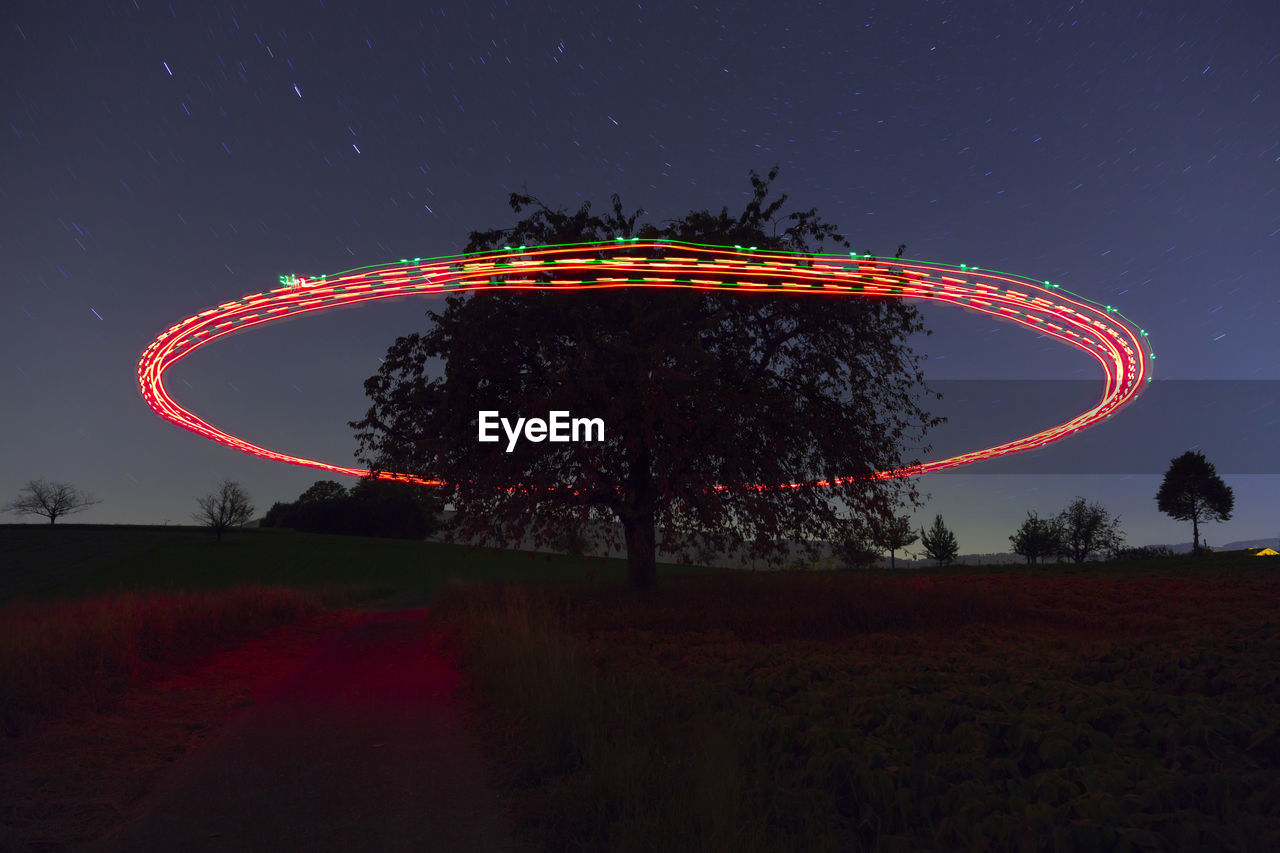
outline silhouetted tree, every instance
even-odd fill
[[[874,544],[856,535],[836,544],[834,554],[840,566],[846,569],[863,569],[874,567],[880,555]]]
[[[355,427],[362,460],[372,468],[435,476],[447,482],[441,497],[457,509],[451,535],[501,544],[528,536],[538,545],[553,541],[565,527],[596,520],[621,522],[632,588],[650,588],[656,581],[656,541],[679,553],[745,542],[751,556],[782,556],[782,542],[839,542],[889,523],[897,506],[918,501],[914,483],[904,479],[870,479],[872,472],[903,465],[903,448],[938,423],[917,404],[923,378],[905,339],[923,330],[917,310],[898,299],[763,298],[704,292],[602,291],[575,293],[487,291],[450,298],[443,313],[429,312],[434,329],[398,339],[365,389],[372,405]],[[472,233],[468,250],[609,240],[618,236],[758,247],[763,250],[804,252],[828,239],[849,244],[813,210],[780,214],[787,197],[768,199],[776,168],[765,178],[751,173],[752,197],[740,215],[702,210],[658,226],[635,224],[642,211],[627,215],[615,194],[611,213],[598,217],[586,202],[575,212],[552,209],[529,194],[511,194],[512,210],[533,212],[511,228]],[[476,440],[479,409],[534,416],[552,409],[604,419],[605,442],[555,444],[522,442],[513,449]],[[835,477],[849,478],[829,488],[757,489],[754,484],[811,483]],[[429,378],[425,365],[443,358],[444,376]],[[590,249],[598,253],[634,251],[624,247]]]
[[[1068,507],[1058,514],[1057,523],[1060,533],[1058,553],[1078,564],[1095,554],[1103,553],[1114,556],[1123,546],[1124,535],[1119,526],[1119,517],[1112,518],[1108,510],[1096,503],[1088,503],[1081,497],[1077,497]]]
[[[1193,551],[1200,553],[1199,523],[1207,521],[1228,521],[1234,508],[1234,491],[1223,482],[1202,452],[1188,451],[1181,456],[1173,459],[1156,496],[1159,510],[1177,520],[1191,521],[1193,525]]]
[[[251,519],[254,508],[246,494],[238,483],[228,480],[223,482],[215,492],[197,499],[200,511],[191,515],[196,522],[213,530],[218,542],[225,531],[242,526]]]
[[[920,536],[921,543],[929,557],[935,559],[938,565],[949,565],[959,554],[958,544],[955,535],[945,525],[942,517],[939,513],[929,531],[921,527]]]
[[[297,502],[301,504],[322,503],[342,499],[348,496],[348,490],[336,481],[328,480],[319,480],[300,495]]]
[[[423,539],[438,528],[438,514],[442,507],[437,497],[429,491],[408,484],[364,478],[349,490],[334,481],[318,481],[306,490],[294,503],[276,503],[263,519],[263,527],[285,527],[305,532],[413,539]]]
[[[885,549],[889,550],[891,555],[891,568],[896,568],[896,550],[904,548],[916,541],[918,536],[911,525],[910,516],[900,516],[893,519],[884,529],[882,534],[877,540],[876,544]]]
[[[1014,553],[1024,556],[1028,564],[1034,564],[1045,558],[1059,553],[1062,533],[1057,518],[1040,518],[1036,513],[1028,511],[1027,517],[1017,531],[1009,537]]]
[[[59,517],[83,511],[101,501],[67,483],[59,482],[50,483],[41,478],[28,481],[13,501],[4,507],[5,511],[21,515],[35,515],[47,518],[52,526]]]

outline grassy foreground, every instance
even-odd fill
[[[523,833],[546,849],[673,850],[1276,850],[1280,841],[1280,572],[1244,556],[1094,569],[980,574],[741,574],[664,580],[656,595],[640,599],[611,588],[486,587],[452,591],[440,597],[436,614],[459,633],[468,667],[490,709],[486,724]]]
[[[621,581],[625,576],[625,560],[541,554],[413,541],[302,533],[281,529],[248,529],[231,532],[218,543],[207,529],[192,527],[81,525],[0,525],[0,604],[14,599],[71,600],[122,592],[226,589],[241,584],[282,586],[318,592],[337,602],[381,599],[384,606],[428,604],[440,586],[454,579],[478,582],[500,580],[573,581],[592,573],[603,581]]]

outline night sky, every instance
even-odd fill
[[[1269,446],[1280,419],[1280,19],[1271,3],[1030,2],[766,3],[297,2],[273,4],[21,1],[0,17],[0,245],[5,263],[0,310],[5,450],[0,456],[0,502],[34,477],[71,481],[104,500],[75,522],[188,523],[196,500],[226,477],[242,482],[261,512],[326,475],[248,457],[176,428],[149,412],[136,388],[136,358],[168,325],[215,304],[276,286],[280,274],[310,275],[461,251],[471,230],[512,224],[508,193],[526,189],[553,206],[606,205],[612,192],[656,222],[702,208],[741,210],[749,194],[748,171],[782,167],[775,186],[843,228],[858,251],[967,264],[1045,279],[1118,309],[1151,334],[1155,390],[1107,423],[1013,469],[996,464],[926,477],[919,524],[941,511],[965,552],[1002,551],[1027,509],[1054,513],[1079,494],[1119,513],[1130,544],[1189,541],[1190,526],[1158,514],[1153,497],[1169,458],[1200,448],[1237,493],[1234,521],[1202,529],[1211,544],[1280,534],[1280,468]],[[349,465],[356,447],[348,423],[367,409],[362,386],[396,336],[424,328],[425,299],[334,312],[247,332],[200,351],[167,374],[173,396],[212,423],[264,446]],[[1091,358],[1023,329],[946,307],[922,308],[934,335],[918,342],[930,380],[983,380],[976,389],[1071,388],[1065,420],[1083,382],[1103,376]],[[937,443],[971,450],[1006,438],[1014,417],[1000,403],[956,413]],[[1035,428],[1051,426],[1050,398]]]

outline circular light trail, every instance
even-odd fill
[[[174,401],[163,383],[164,372],[192,352],[224,336],[289,317],[383,299],[498,289],[505,291],[583,291],[627,288],[680,289],[820,298],[904,298],[954,305],[1026,327],[1089,354],[1099,362],[1104,373],[1103,393],[1096,404],[1070,420],[1020,439],[912,467],[876,473],[877,478],[921,475],[1042,447],[1104,420],[1136,398],[1149,378],[1148,360],[1154,359],[1145,330],[1137,329],[1111,306],[1101,306],[1052,284],[977,268],[862,256],[804,255],[758,252],[751,248],[619,239],[609,242],[531,248],[523,246],[489,254],[410,260],[315,278],[281,277],[282,287],[224,303],[174,324],[146,348],[138,364],[138,379],[145,402],[161,417],[185,429],[235,449],[261,458],[352,476],[369,476],[369,470],[331,464],[260,447],[220,430]],[[442,481],[398,472],[376,472],[379,478],[428,485],[445,485]]]

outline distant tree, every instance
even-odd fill
[[[1060,532],[1058,553],[1076,563],[1081,563],[1094,554],[1116,555],[1123,546],[1124,535],[1119,526],[1119,517],[1113,518],[1108,510],[1096,503],[1087,503],[1083,497],[1077,497],[1068,507],[1059,513],[1057,522]]]
[[[1036,513],[1028,511],[1027,517],[1017,531],[1009,537],[1014,553],[1024,556],[1028,564],[1032,564],[1059,553],[1062,533],[1057,518],[1040,518]]]
[[[269,509],[264,516],[261,523],[263,527],[272,528],[296,528],[297,502],[282,502],[276,501]]]
[[[1175,555],[1173,549],[1164,545],[1144,545],[1146,546],[1123,547],[1116,556],[1120,559],[1131,560],[1144,560],[1168,558]]]
[[[320,503],[337,500],[347,497],[348,493],[347,489],[336,481],[328,480],[319,480],[300,495],[297,502],[301,504]]]
[[[1177,520],[1191,521],[1193,525],[1193,550],[1198,554],[1201,550],[1198,524],[1205,521],[1228,521],[1234,508],[1234,491],[1219,478],[1214,467],[1201,452],[1188,451],[1180,457],[1173,459],[1156,496],[1159,510]]]
[[[342,505],[350,514],[353,523],[344,530],[336,531],[360,535],[386,538],[423,539],[439,528],[438,514],[444,508],[436,494],[431,490],[405,483],[363,477],[350,489],[349,496]]]
[[[567,526],[552,544],[556,551],[572,556],[583,556],[590,546],[590,542],[579,527],[573,526]]]
[[[235,527],[243,526],[252,516],[254,509],[246,494],[238,483],[228,480],[223,482],[215,492],[197,499],[200,511],[191,515],[196,522],[211,529],[219,542],[223,533]]]
[[[423,539],[438,528],[438,514],[443,507],[435,494],[428,490],[402,483],[364,478],[348,490],[335,481],[318,481],[306,490],[294,503],[275,503],[263,519],[263,526],[289,528],[305,532],[412,539]]]
[[[862,569],[874,566],[879,556],[879,552],[874,544],[857,535],[853,535],[836,544],[833,555],[841,567],[847,569]]]
[[[70,484],[59,482],[48,483],[42,478],[37,480],[31,480],[21,489],[17,498],[4,507],[5,511],[21,515],[35,515],[47,518],[52,526],[59,517],[79,512],[101,502],[89,494],[81,492]]]
[[[938,513],[931,528],[927,531],[921,528],[920,535],[921,543],[929,557],[935,559],[938,565],[950,564],[958,555],[959,550],[955,535],[945,526],[942,516]]]
[[[876,544],[883,549],[891,551],[891,568],[896,568],[896,550],[905,548],[915,542],[918,538],[918,534],[912,529],[910,516],[900,516],[894,518],[884,529],[883,533],[876,539]]]

